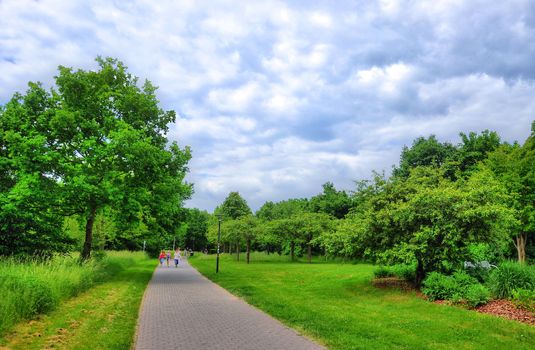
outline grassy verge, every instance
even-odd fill
[[[35,317],[30,321],[23,321],[8,330],[0,340],[0,345],[9,349],[40,349],[49,348],[72,349],[127,349],[131,346],[137,320],[139,305],[146,286],[151,277],[156,263],[141,254],[122,253],[112,253],[99,266],[93,266],[90,281],[85,291],[78,291],[74,297],[61,299],[52,312]],[[65,282],[49,280],[50,288],[60,294],[54,285],[70,285]],[[65,274],[58,274],[56,278],[61,279]],[[77,280],[71,276],[67,281]]]
[[[373,266],[364,264],[338,264],[317,262],[313,264],[291,263],[272,257],[265,260],[259,256],[248,265],[243,262],[237,262],[227,255],[222,257],[220,273],[215,275],[215,257],[200,255],[189,260],[205,276],[290,326],[326,345],[331,349],[485,349],[532,349],[535,342],[535,327],[458,308],[430,303],[412,293],[374,288],[370,283],[373,276]]]

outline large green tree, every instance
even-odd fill
[[[360,233],[365,236],[359,240],[369,248],[376,252],[378,257],[388,262],[415,262],[417,266],[415,283],[419,285],[429,271],[447,271],[454,268],[469,256],[468,246],[472,243],[495,242],[504,239],[507,231],[515,222],[511,212],[505,204],[507,197],[501,183],[488,171],[480,171],[475,173],[466,181],[453,182],[444,176],[443,170],[435,167],[417,167],[411,171],[407,180],[397,178],[384,183],[381,191],[371,198],[369,209],[363,213],[364,219],[356,222],[366,227]]]
[[[503,145],[494,152],[490,154],[488,159],[485,163],[501,181],[509,194],[508,206],[514,211],[518,224],[511,231],[513,242],[517,251],[518,261],[523,264],[526,260],[526,246],[529,238],[535,236],[535,122],[533,122],[531,134],[522,146],[517,144],[513,145]]]
[[[50,192],[61,198],[57,211],[63,215],[81,215],[85,222],[85,238],[82,254],[83,259],[89,258],[92,248],[94,223],[99,211],[109,206],[126,224],[142,220],[153,233],[158,234],[175,230],[179,224],[182,203],[191,193],[191,186],[183,183],[191,153],[188,148],[182,149],[175,143],[169,144],[166,135],[169,123],[175,122],[175,112],[160,109],[155,93],[156,89],[148,80],[140,85],[137,77],[130,74],[122,63],[114,59],[98,59],[98,70],[76,70],[60,66],[59,73],[55,78],[55,88],[46,92],[40,85],[31,84],[26,96],[15,95],[2,114],[17,118],[27,96],[38,96],[38,111],[32,112],[27,126],[31,135],[36,135],[29,140],[41,140],[37,146],[43,149],[42,156],[44,160],[38,163],[35,171],[53,180],[53,188]],[[26,137],[21,137],[19,143],[10,146],[31,148]]]
[[[222,204],[215,209],[215,214],[220,214],[226,219],[236,219],[242,216],[251,215],[252,212],[247,203],[245,199],[237,192],[230,192]]]

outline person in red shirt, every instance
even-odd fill
[[[163,264],[166,259],[166,253],[162,250],[159,256],[160,266],[163,266]]]

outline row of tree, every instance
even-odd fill
[[[236,192],[231,192],[210,218],[208,239],[213,246],[217,238],[217,215],[222,219],[222,241],[224,250],[238,253],[245,248],[247,263],[252,249],[291,255],[292,260],[297,255],[306,255],[310,262],[313,253],[392,263],[411,263],[417,266],[416,283],[420,283],[429,271],[447,272],[457,268],[464,260],[477,259],[494,260],[513,256],[513,248],[520,263],[525,262],[527,257],[535,258],[534,244],[535,228],[535,122],[531,134],[523,145],[503,143],[497,133],[486,131],[479,133],[461,134],[461,143],[457,145],[439,141],[433,136],[416,139],[411,146],[402,150],[399,165],[394,168],[391,176],[375,173],[372,180],[357,182],[353,192],[338,191],[331,182],[324,185],[322,193],[309,199],[290,199],[275,203],[267,202],[253,215],[245,200]]]
[[[154,249],[160,249],[162,238],[179,233],[188,214],[183,208],[183,201],[191,195],[193,187],[184,181],[190,154],[189,148],[181,148],[167,139],[168,125],[175,121],[175,112],[160,109],[155,93],[156,89],[148,80],[139,85],[138,78],[130,74],[122,63],[114,59],[97,59],[99,68],[94,71],[60,67],[53,89],[47,90],[39,83],[30,83],[25,94],[16,93],[8,103],[0,107],[0,255],[22,254],[27,255],[44,254],[72,250],[78,226],[83,228],[83,240],[82,259],[89,258],[93,245],[94,227],[102,232],[102,244],[122,246],[136,249],[145,241]]]

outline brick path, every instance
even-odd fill
[[[202,276],[185,261],[179,268],[158,266],[146,290],[138,323],[136,349],[144,350],[153,349],[194,349],[205,350],[209,349],[256,350],[274,349],[278,350],[323,349],[323,348],[300,335],[266,314],[251,306]]]

